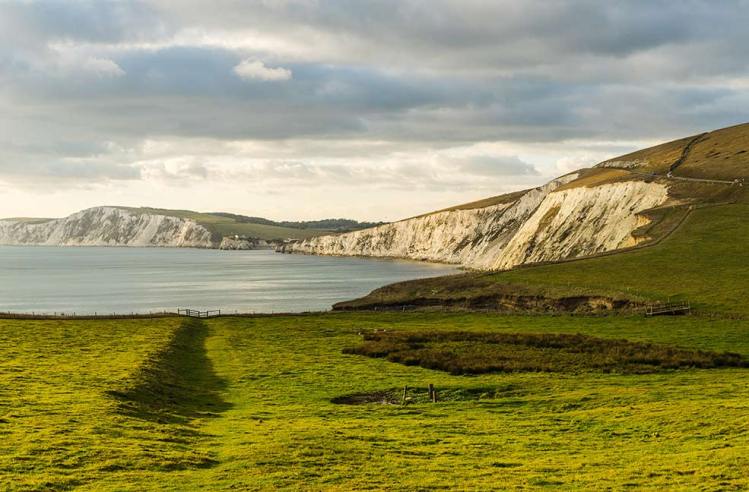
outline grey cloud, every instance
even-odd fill
[[[178,9],[169,2],[158,2],[166,15],[184,24],[198,24],[215,29],[240,29],[249,27],[272,34],[279,32],[298,32],[310,39],[331,40],[337,51],[326,55],[340,61],[340,56],[366,54],[370,60],[415,64],[421,67],[450,67],[460,70],[480,68],[497,69],[501,67],[487,65],[503,64],[518,68],[566,61],[584,55],[618,58],[674,44],[688,44],[719,40],[724,44],[748,38],[744,27],[749,17],[744,0],[675,2],[666,0],[640,0],[612,3],[595,0],[546,1],[542,0],[501,0],[490,2],[478,0],[384,0],[364,3],[341,0],[267,2],[237,2],[230,0],[217,2],[222,6],[206,13],[201,2],[180,2]],[[720,33],[710,26],[721,25]]]
[[[62,160],[38,161],[24,157],[14,161],[0,160],[0,180],[26,186],[34,186],[45,183],[60,184],[67,182],[75,184],[88,184],[116,180],[136,180],[141,178],[141,169],[135,166],[109,162],[105,160],[93,162]]]
[[[376,186],[397,189],[441,189],[477,186],[475,182],[476,178],[484,179],[483,186],[496,187],[505,182],[508,177],[526,178],[536,176],[540,174],[533,166],[513,156],[475,156],[459,158],[442,158],[434,165],[427,162],[392,162],[380,165],[342,164],[323,164],[301,161],[263,161],[246,166],[242,171],[223,171],[215,167],[213,172],[227,179],[264,183],[278,183],[287,186]]]
[[[153,8],[143,1],[129,1],[115,2],[91,0],[78,0],[71,2],[38,0],[34,1],[11,1],[3,2],[0,6],[0,26],[2,33],[0,39],[11,38],[17,43],[15,48],[26,46],[42,46],[48,42],[63,41],[77,41],[110,42],[154,39],[163,36],[169,32],[164,21]]]
[[[461,172],[478,176],[507,176],[530,175],[540,175],[539,171],[531,164],[524,162],[516,156],[493,156],[484,155],[454,160]]]
[[[288,140],[303,141],[319,156],[355,155],[358,150],[374,161],[406,149],[430,150],[485,141],[561,142],[573,139],[663,139],[749,120],[746,87],[729,80],[749,81],[749,29],[749,3],[745,0],[707,1],[635,0],[631,2],[511,0],[385,0],[364,3],[340,0],[220,1],[158,1],[6,2],[0,4],[0,136],[0,176],[40,175],[72,179],[138,179],[138,148],[145,139],[268,141],[283,147]],[[311,167],[291,159],[252,172],[289,179],[377,180],[357,166]],[[534,176],[534,166],[507,158],[485,156],[451,164],[470,176]],[[294,76],[282,82],[237,77],[235,67],[247,58],[289,70]],[[75,61],[109,60],[122,70],[113,78],[71,70],[45,71],[66,56]],[[419,178],[438,187],[443,181],[430,167],[411,164],[379,170],[390,182]],[[163,170],[161,179],[180,179],[205,172],[210,163],[202,162],[193,169]],[[227,43],[175,42],[179,35],[194,29]],[[232,36],[240,40],[248,33],[284,43],[232,45]],[[388,149],[371,151],[362,142],[378,142]]]

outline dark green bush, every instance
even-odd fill
[[[629,341],[621,339],[608,339],[579,334],[486,333],[470,332],[379,332],[364,334],[364,342],[356,347],[344,349],[344,353],[387,359],[392,362],[446,371],[455,374],[475,374],[493,372],[563,372],[594,371],[628,373],[645,373],[686,368],[748,367],[749,363],[740,354],[726,352],[721,353],[687,349],[671,346]]]

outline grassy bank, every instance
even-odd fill
[[[749,289],[749,251],[745,248],[749,241],[749,204],[736,204],[694,210],[677,232],[657,246],[629,253],[568,263],[518,269],[493,275],[492,280],[501,284],[520,285],[551,290],[572,288],[590,292],[599,292],[652,299],[664,299],[670,296],[678,296],[690,299],[699,309],[729,313],[749,314],[749,306],[746,302],[746,294]]]
[[[381,329],[404,332],[579,333],[605,338],[678,345],[690,349],[749,353],[749,322],[723,319],[534,317],[425,313],[349,313],[311,316],[213,319],[198,325],[182,325],[180,320],[96,321],[0,321],[2,380],[0,484],[11,489],[63,488],[74,485],[84,490],[149,490],[297,488],[300,484],[313,489],[529,488],[547,486],[566,488],[647,487],[693,490],[746,487],[749,445],[747,369],[689,369],[648,374],[603,374],[599,372],[490,374],[463,376],[344,353],[343,349],[361,342],[360,332]],[[341,396],[405,387],[412,387],[413,405],[335,404]],[[422,394],[430,382],[444,395],[473,395],[429,404]]]

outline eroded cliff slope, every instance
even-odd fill
[[[605,179],[600,183],[590,177],[607,171],[589,171],[584,177],[573,174],[557,179],[544,186],[511,196],[505,201],[500,198],[497,204],[476,208],[459,207],[352,233],[317,237],[286,246],[289,252],[328,255],[354,255],[404,258],[451,263],[482,270],[507,269],[521,264],[594,254],[634,245],[637,241],[631,233],[649,221],[639,213],[663,204],[669,198],[666,183],[629,180]]]

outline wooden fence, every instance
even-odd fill
[[[645,316],[672,315],[678,315],[691,314],[691,304],[687,301],[680,301],[676,302],[664,302],[651,304],[647,306]]]
[[[203,311],[188,309],[179,308],[177,312],[178,315],[196,318],[209,318],[216,317],[221,315],[221,310],[211,310]]]

